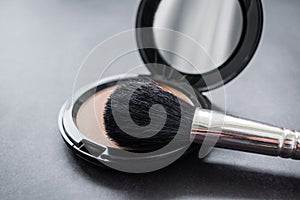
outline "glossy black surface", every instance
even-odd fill
[[[201,161],[192,156],[181,160],[169,167],[160,171],[148,174],[127,174],[95,167],[73,156],[58,132],[57,121],[58,112],[65,100],[70,97],[73,83],[79,65],[93,47],[111,35],[134,27],[138,1],[98,1],[94,0],[84,1],[10,1],[0,2],[0,61],[1,65],[0,82],[1,97],[0,102],[0,137],[1,141],[0,164],[0,189],[1,199],[115,199],[141,199],[176,198],[180,199],[217,198],[261,198],[298,199],[300,194],[299,186],[300,182],[299,161],[294,161],[215,149],[206,160]],[[264,0],[265,18],[263,38],[256,54],[246,69],[235,79],[226,86],[227,102],[227,109],[232,114],[248,118],[280,125],[300,130],[300,55],[300,29],[299,18],[300,0]],[[125,66],[142,62],[137,54],[123,61]]]
[[[199,75],[190,74],[181,72],[191,84],[200,92],[206,91],[220,87],[227,83],[239,75],[248,64],[250,62],[256,51],[260,41],[263,28],[263,8],[260,0],[238,0],[243,14],[243,29],[240,41],[231,56],[227,59],[225,63],[218,67],[218,69],[212,70],[203,74]],[[145,31],[142,29],[137,31],[137,44],[139,45],[141,57],[145,63],[159,63],[168,66],[172,66],[172,63],[168,63],[159,52],[159,50],[151,48],[156,46],[154,38],[154,34],[149,31]],[[161,0],[142,0],[139,7],[137,16],[136,27],[139,28],[153,27],[154,19],[156,15],[156,12],[159,7]],[[161,70],[153,69],[152,67],[148,67],[152,73],[160,73]],[[196,23],[202,19],[195,19],[195,26],[202,26]],[[219,76],[223,78],[218,79]]]

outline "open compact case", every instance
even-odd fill
[[[171,163],[181,156],[200,149],[200,145],[192,144],[187,147],[152,153],[135,154],[133,158],[130,152],[126,152],[108,138],[105,131],[103,116],[106,101],[120,82],[137,79],[141,77],[150,77],[160,83],[162,87],[189,103],[205,109],[213,109],[211,101],[202,93],[219,87],[236,77],[248,64],[256,51],[261,37],[263,25],[263,15],[262,4],[260,0],[196,0],[142,0],[139,6],[134,34],[135,48],[139,52],[144,63],[144,68],[148,70],[148,74],[140,72],[135,75],[119,76],[120,72],[114,71],[109,77],[92,80],[76,85],[71,98],[67,100],[61,109],[59,116],[59,127],[61,135],[68,146],[80,157],[97,165],[106,166],[116,169],[129,172],[139,172],[150,171],[164,167]],[[107,62],[99,63],[94,65],[104,69],[108,63],[114,60],[115,55]],[[126,37],[121,40],[115,39],[114,45],[125,45]],[[100,56],[107,57],[104,51],[111,48],[108,42]],[[178,80],[178,84],[173,81],[165,81],[172,76],[172,80]],[[180,76],[184,77],[183,84],[179,83],[181,81]]]

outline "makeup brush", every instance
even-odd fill
[[[223,114],[216,112],[195,107],[174,95],[170,92],[165,90],[161,85],[150,79],[139,79],[121,83],[107,101],[104,114],[105,129],[109,138],[121,147],[136,151],[146,151],[155,150],[163,147],[174,140],[179,144],[184,144],[192,138],[195,143],[202,143],[205,138],[209,140],[216,141],[216,147],[281,157],[285,158],[300,159],[300,133],[295,131],[290,130]],[[151,123],[161,123],[165,121],[164,125],[156,130],[146,127]],[[137,131],[128,120],[130,116],[132,121],[141,128],[134,136],[128,133]],[[222,116],[221,120],[214,120],[214,116]],[[158,133],[149,137],[144,137],[155,131]],[[129,100],[124,97],[130,97]],[[151,116],[148,115],[151,110]]]

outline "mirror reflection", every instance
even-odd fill
[[[166,62],[178,70],[190,74],[200,74],[208,72],[219,67],[226,62],[233,53],[239,42],[242,34],[243,26],[243,15],[239,0],[166,0],[162,0],[155,15],[154,24],[154,39],[162,57],[164,58]],[[173,30],[184,34],[184,37],[179,37],[172,36],[172,32],[160,32],[161,29]],[[195,41],[198,45],[191,45],[185,41],[188,38]],[[168,49],[180,55],[179,56],[169,51],[163,51],[163,49]]]

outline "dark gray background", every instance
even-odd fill
[[[79,65],[93,47],[108,37],[121,31],[133,28],[139,0],[77,0],[19,1],[1,0],[0,5],[0,89],[1,93],[0,104],[0,137],[1,141],[0,162],[0,189],[1,199],[92,199],[193,198],[280,198],[296,199],[300,194],[300,162],[215,149],[205,161],[198,160],[195,155],[185,158],[162,170],[148,174],[127,174],[95,167],[73,156],[65,145],[59,134],[57,123],[57,117],[60,107],[71,94],[73,82]],[[265,26],[262,41],[254,58],[244,72],[226,86],[227,108],[230,113],[295,129],[300,129],[300,46],[300,21],[300,0],[264,0]]]

